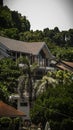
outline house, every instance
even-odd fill
[[[73,72],[73,62],[64,61],[60,61],[55,64],[55,65],[57,69],[66,70],[72,72]]]
[[[12,123],[11,127],[15,130],[15,126],[16,128],[14,121],[15,123],[14,119],[17,117],[18,117],[24,121],[24,117],[26,117],[25,113],[17,109],[16,109],[13,107],[7,104],[2,101],[0,101],[0,118],[4,117],[4,118],[6,117],[10,117],[12,119]],[[8,126],[9,125],[5,125],[0,123],[0,129],[6,129]],[[20,130],[21,127],[21,120],[17,126]]]
[[[0,117],[25,117],[26,116],[24,112],[18,110],[11,106],[7,104],[2,101],[0,101]]]
[[[22,99],[18,93],[16,94],[11,94],[9,98],[11,102],[12,101],[16,101],[17,103],[17,109],[23,112],[24,113],[26,113],[26,117],[25,115],[24,120],[30,120],[30,111],[29,100],[29,96],[27,92],[25,92],[23,96],[24,96]]]
[[[30,64],[34,63],[32,62],[37,62],[39,66],[44,66],[42,67],[48,66],[50,65],[50,61],[54,58],[50,52],[46,44],[44,43],[46,42],[28,42],[30,43],[26,42],[20,41],[8,38],[7,38],[0,36],[0,58],[7,57],[13,57],[11,58],[16,59],[21,56],[25,56],[29,58]]]

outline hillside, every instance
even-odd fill
[[[22,16],[21,14],[16,11],[12,11],[6,6],[0,6],[0,35],[3,36],[23,41],[28,41],[30,42],[37,41],[35,42],[40,41],[45,41],[51,51],[53,55],[55,55],[57,59],[60,59],[69,61],[73,61],[73,29],[70,29],[67,31],[68,30],[64,31],[60,31],[58,27],[55,27],[55,28],[51,30],[47,27],[48,28],[43,29],[43,31],[39,30],[34,31],[29,29],[31,26],[29,20],[25,17],[27,16]]]

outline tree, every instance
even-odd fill
[[[70,29],[67,34],[67,43],[69,46],[73,46],[73,29]]]
[[[67,84],[66,83],[69,84],[73,83],[72,76],[73,78],[73,74],[71,72],[59,70],[59,71],[56,72],[56,75],[55,75],[59,83],[63,84]],[[69,83],[67,83],[67,82],[68,82]]]
[[[20,40],[25,41],[33,41],[33,33],[29,31],[25,31],[27,32],[21,32],[19,35]]]
[[[11,14],[12,14],[13,26],[13,27],[18,29],[19,31],[21,28],[21,20],[20,19],[21,15],[20,14],[19,15],[17,11],[12,11]]]
[[[8,102],[9,97],[9,93],[6,86],[4,86],[1,82],[0,84],[0,100],[5,101],[3,102]]]
[[[37,98],[31,111],[31,120],[36,124],[40,122],[41,122],[44,128],[44,125],[45,121],[49,121],[50,125],[52,130],[56,130],[60,129],[62,130],[63,128],[62,126],[64,119],[70,118],[72,123],[73,111],[73,97],[72,93],[73,89],[73,83],[72,78],[73,74],[72,74],[69,72],[65,72],[61,71],[63,72],[53,72],[52,74],[49,74],[49,76],[54,77],[57,81],[58,79],[57,85],[56,83],[55,87],[51,87],[50,84],[47,84],[47,92],[45,87],[45,91],[43,91],[43,93],[40,92]],[[39,86],[38,89],[39,91],[40,85],[37,85]],[[67,128],[67,124],[66,122],[66,127],[64,128]],[[69,128],[71,127],[69,124]],[[40,89],[41,91],[43,90],[41,89]],[[55,74],[57,73],[57,75]],[[52,84],[53,86],[53,83]]]
[[[18,29],[20,31],[18,32],[23,32],[31,30],[30,29],[30,23],[26,18],[26,16],[21,16],[21,14],[20,14],[16,11],[12,11],[12,17],[13,23],[13,27]]]
[[[38,94],[45,92],[43,91],[47,91],[48,87],[55,87],[57,83],[57,81],[51,77],[47,76],[43,76],[43,78],[37,82],[36,81],[34,89],[36,92],[36,96],[40,95]]]
[[[36,124],[38,123],[36,122],[41,122],[43,126],[43,122],[46,123],[44,122],[48,120],[50,123],[52,120],[53,124],[50,124],[51,128],[51,129],[55,130],[57,129],[56,127],[58,126],[54,125],[55,121],[58,125],[59,123],[58,129],[60,129],[60,126],[63,124],[60,124],[64,121],[63,120],[69,117],[71,118],[71,122],[72,120],[73,112],[72,108],[73,110],[73,100],[71,96],[70,97],[70,92],[67,92],[69,91],[65,89],[65,85],[61,86],[61,85],[56,86],[58,87],[52,88],[47,88],[49,89],[45,92],[39,95],[39,97],[37,98],[33,108],[32,107],[31,114],[31,120]],[[73,88],[72,89],[73,91]]]
[[[68,129],[73,130],[73,121],[69,118],[65,119],[62,121],[62,122],[60,130],[70,130]]]
[[[0,8],[0,28],[3,29],[7,29],[16,28],[19,32],[23,32],[30,31],[30,23],[28,19],[27,20],[26,16],[21,16],[21,14],[16,11],[12,11],[6,6],[2,7],[1,5]],[[11,39],[12,35],[11,37],[9,36],[7,36],[10,37]],[[15,37],[14,37],[15,39],[17,38]]]
[[[26,19],[25,15],[24,17],[21,17],[21,32],[30,31],[30,22]]]
[[[11,129],[12,123],[12,119],[9,117],[1,117],[0,120],[0,128],[3,130],[5,127],[6,130]]]
[[[20,83],[20,86],[19,86],[20,88],[19,88],[20,90],[23,91],[23,89],[29,93],[29,103],[30,103],[30,109],[32,105],[32,93],[33,93],[33,85],[32,85],[32,80],[33,80],[32,75],[31,75],[33,70],[35,70],[35,66],[34,67],[30,66],[29,60],[26,57],[20,57],[20,58],[18,58],[17,62],[19,66],[20,66],[21,68],[20,67],[22,73],[21,73],[20,79],[21,78],[22,84],[24,82],[24,78],[25,78],[25,83],[24,84],[25,84],[25,87],[23,87]],[[22,64],[23,66],[21,66]],[[26,81],[28,81],[26,82]],[[27,83],[27,84],[26,84]]]
[[[3,0],[0,0],[0,6],[3,6]]]
[[[12,18],[10,10],[7,6],[3,6],[5,7],[0,7],[0,28],[5,28],[3,29],[7,28],[11,28],[12,26]]]
[[[10,29],[5,29],[5,31],[4,35],[8,36],[10,38],[15,39],[19,39],[18,35],[18,31],[19,32],[17,28],[8,28]]]
[[[45,28],[43,31],[44,36],[47,37],[49,36],[49,28]]]
[[[55,33],[59,33],[60,32],[58,27],[55,27],[54,30]]]
[[[6,86],[9,92],[11,93],[16,91],[17,89],[17,80],[20,74],[20,72],[18,66],[16,65],[16,61],[15,63],[12,59],[6,58],[1,60],[0,61],[0,83],[1,83],[5,86]]]

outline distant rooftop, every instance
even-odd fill
[[[56,63],[56,67],[57,67],[63,70],[67,70],[73,72],[73,62],[63,61],[59,61],[61,62]]]

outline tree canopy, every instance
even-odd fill
[[[44,41],[46,43],[50,50],[53,55],[56,56],[57,59],[60,59],[69,61],[73,61],[73,29],[70,29],[67,31],[68,30],[64,31],[60,31],[58,27],[57,26],[52,29],[47,28],[49,27],[42,29],[44,30],[35,30],[37,31],[30,30],[30,23],[26,16],[22,16],[21,14],[14,10],[15,11],[11,11],[7,6],[0,6],[0,35],[3,36],[8,37],[13,39],[17,39],[22,41],[31,42],[36,41],[36,42],[40,41]]]
[[[49,121],[51,128],[51,130],[61,130],[65,129],[63,130],[69,129],[67,130],[71,129],[72,130],[73,128],[73,94],[72,96],[73,88],[73,82],[72,78],[73,74],[68,72],[58,71],[57,72],[50,75],[51,76],[53,75],[56,80],[58,80],[58,84],[54,87],[50,87],[52,86],[49,84],[47,84],[47,90],[42,93],[40,93],[40,94],[36,100],[36,102],[35,102],[33,107],[31,111],[31,116],[32,122],[34,122],[35,124],[39,124],[37,123],[41,122],[43,127],[44,127],[47,121]],[[69,126],[68,126],[68,122],[69,122]],[[68,127],[67,129],[67,125]]]
[[[19,68],[17,66],[15,62],[11,59],[3,59],[1,60],[0,61],[0,83],[5,86],[6,86],[8,91],[10,92],[8,93],[11,93],[15,92],[18,86],[17,85],[18,81],[17,80],[20,74]]]
[[[30,29],[30,23],[27,19],[26,16],[22,16],[21,14],[16,11],[12,11],[6,6],[2,7],[1,5],[0,10],[0,26],[1,30],[15,28],[16,30],[17,28],[19,32],[23,32],[31,30]]]

